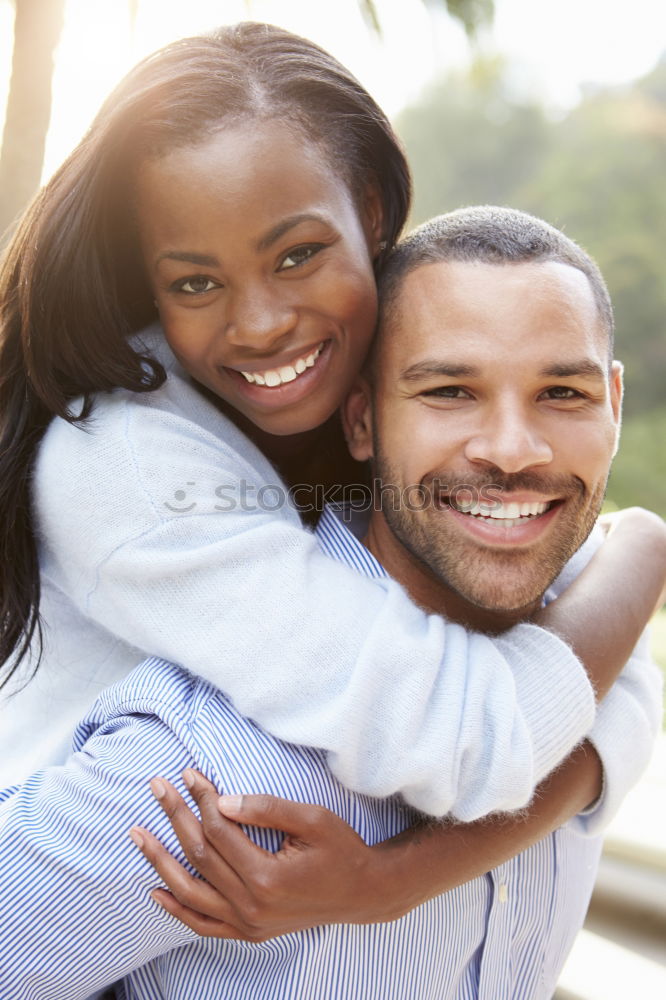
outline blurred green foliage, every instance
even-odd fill
[[[608,282],[616,313],[616,354],[625,364],[627,386],[622,444],[609,485],[609,500],[619,506],[641,503],[666,515],[666,57],[649,75],[625,87],[589,89],[577,107],[560,120],[553,121],[538,102],[516,96],[509,67],[501,58],[478,60],[468,73],[445,77],[398,117],[396,126],[404,141],[415,176],[414,224],[440,212],[471,203],[507,204],[540,215],[569,234],[596,258]]]

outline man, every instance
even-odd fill
[[[526,998],[550,996],[560,966],[584,916],[599,850],[599,841],[567,827],[459,890],[438,896],[393,923],[352,927],[329,925],[256,945],[199,938],[157,910],[146,897],[154,878],[144,859],[125,844],[124,833],[141,813],[154,833],[175,849],[174,839],[157,807],[146,804],[146,776],[160,772],[176,782],[185,767],[196,766],[230,793],[265,791],[332,807],[370,843],[399,833],[414,817],[397,799],[368,799],[343,789],[329,773],[322,752],[280,743],[239,716],[221,693],[174,665],[149,659],[123,683],[104,693],[78,731],[71,760],[32,777],[0,807],[0,921],[0,991],[3,997],[79,997],[124,975],[126,997],[349,997]],[[365,538],[370,552],[328,511],[319,532],[323,547],[372,576],[395,575],[421,604],[475,627],[498,632],[530,614],[564,564],[586,537],[597,516],[616,437],[621,393],[620,367],[610,362],[604,290],[587,258],[548,227],[517,212],[473,209],[438,220],[402,246],[385,278],[382,333],[368,386],[353,391],[344,415],[354,456],[372,461],[384,503],[372,511]],[[640,765],[656,722],[654,691],[630,673],[629,691],[617,686],[601,707],[591,738],[604,762],[609,787],[590,823],[599,822],[631,780],[618,764],[618,713],[634,721],[632,762]],[[275,830],[258,830],[256,842],[274,851],[280,842]],[[478,768],[483,769],[483,739],[480,733]]]

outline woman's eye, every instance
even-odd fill
[[[200,275],[188,278],[177,282],[172,286],[176,291],[185,293],[191,295],[198,295],[209,291],[218,286],[217,283],[207,276]]]
[[[278,271],[291,269],[299,266],[311,259],[323,248],[323,244],[309,244],[294,248],[287,253],[282,259]]]

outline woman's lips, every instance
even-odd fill
[[[254,372],[240,370],[243,377],[250,383],[272,388],[295,380],[309,368],[314,366],[324,347],[325,342],[321,342],[314,350],[300,355],[290,363],[282,366]]]
[[[306,352],[296,356],[291,364],[264,370],[251,371],[225,367],[220,370],[233,379],[237,391],[257,405],[270,408],[298,401],[309,393],[324,376],[331,356],[331,340],[326,340]],[[285,380],[281,373],[290,367],[294,372],[294,378],[289,371]],[[296,364],[300,361],[304,362],[301,371],[296,371]],[[267,380],[266,376],[274,371],[278,377]],[[264,384],[257,380],[257,375],[264,377]],[[248,374],[253,376],[253,380],[247,379]],[[309,365],[306,359],[311,359]]]

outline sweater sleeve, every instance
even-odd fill
[[[601,797],[588,809],[574,818],[573,823],[578,831],[587,836],[595,836],[602,832],[615,816],[626,795],[639,780],[649,764],[661,726],[663,697],[663,681],[661,672],[650,656],[647,630],[619,677],[598,708],[596,720],[588,736],[600,757],[603,767],[603,788]]]
[[[416,608],[396,582],[370,580],[325,556],[286,503],[279,504],[279,485],[232,424],[218,437],[182,414],[151,410],[112,397],[95,411],[95,421],[88,431],[59,422],[51,428],[40,455],[35,484],[45,571],[87,617],[133,646],[183,665],[225,690],[241,713],[284,740],[323,748],[337,777],[355,791],[381,796],[399,792],[420,811],[469,821],[494,810],[512,810],[526,805],[535,786],[591,728],[595,710],[593,694],[583,668],[570,649],[553,634],[525,623],[496,639],[472,633]]]

